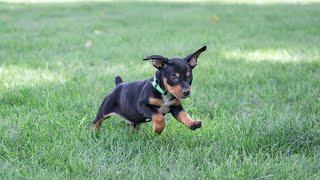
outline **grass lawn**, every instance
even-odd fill
[[[161,3],[157,2],[139,3],[130,2],[33,4],[0,2],[0,179],[96,178],[185,179],[320,179],[320,8],[320,3],[294,4],[273,3],[261,4],[247,3],[243,4],[225,3],[208,2],[186,3]],[[155,71],[151,64],[141,61],[143,57],[153,54],[161,54],[169,57],[186,55],[206,44],[209,48],[201,56],[194,72],[193,95],[182,103],[192,116],[203,121],[203,127],[196,131],[191,131],[167,114],[166,130],[160,136],[153,134],[150,122],[143,124],[139,132],[132,132],[121,118],[113,117],[104,123],[99,134],[92,133],[90,127],[96,112],[105,95],[114,88],[114,76],[121,75],[126,82],[151,77]]]

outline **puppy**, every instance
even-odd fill
[[[148,56],[142,60],[151,61],[153,65],[157,70],[154,76],[145,80],[125,83],[118,75],[115,80],[116,87],[103,101],[93,122],[93,128],[98,129],[101,125],[101,123],[112,115],[118,115],[126,119],[133,128],[138,129],[139,124],[146,122],[152,121],[153,131],[158,134],[161,134],[165,127],[165,122],[164,115],[169,112],[180,122],[184,124],[192,130],[200,128],[202,124],[201,121],[193,120],[183,108],[181,102],[182,99],[189,97],[191,90],[191,86],[193,78],[192,73],[193,70],[196,66],[199,55],[206,50],[206,45],[184,58],[173,58],[169,59],[160,55],[156,55]]]

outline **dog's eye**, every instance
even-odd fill
[[[170,76],[171,80],[176,81],[180,80],[179,79],[178,75],[177,77],[176,74],[173,74]]]
[[[192,81],[193,77],[192,75],[188,75],[187,78],[188,81]]]

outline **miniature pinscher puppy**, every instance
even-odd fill
[[[146,122],[152,121],[152,126],[155,133],[159,134],[164,130],[165,124],[164,115],[169,112],[179,121],[184,124],[192,130],[200,128],[202,124],[201,121],[193,120],[184,109],[181,104],[181,100],[188,97],[191,92],[191,86],[193,78],[192,71],[196,66],[199,55],[206,50],[206,46],[203,46],[202,48],[184,58],[173,58],[169,59],[160,55],[152,55],[145,58],[142,60],[150,60],[155,68],[157,69],[155,76],[145,80],[125,83],[118,75],[115,80],[116,87],[103,101],[93,122],[93,128],[98,129],[101,125],[101,123],[112,115],[118,115],[126,119],[129,125],[136,129],[138,129],[139,124]]]

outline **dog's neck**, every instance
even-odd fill
[[[162,74],[160,70],[157,70],[154,77],[156,77],[157,82],[160,86],[162,89],[167,91],[167,89],[165,89],[163,81]]]

